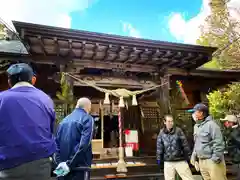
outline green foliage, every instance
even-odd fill
[[[4,30],[4,25],[2,24],[0,24],[0,32],[3,32]]]
[[[73,109],[75,104],[75,99],[73,93],[72,88],[69,81],[68,80],[64,73],[61,73],[61,82],[60,80],[61,88],[61,92],[57,92],[56,95],[59,100],[63,103],[64,112],[64,116],[68,115]],[[56,121],[59,122],[61,118]]]
[[[239,114],[240,110],[240,83],[232,83],[234,84],[230,84],[228,87],[221,90],[213,91],[215,92],[210,93],[207,97],[209,101],[209,105],[210,111],[212,115],[215,119],[219,119],[224,117],[227,114],[235,114],[235,115]]]
[[[220,92],[222,91],[219,90],[215,91],[209,94],[207,97],[209,101],[209,106],[211,114],[215,119],[219,119],[224,117],[225,113],[228,111],[228,107],[227,106],[228,102],[225,92]]]
[[[221,127],[223,132],[223,134],[225,141],[227,147],[228,144],[228,140],[229,134],[231,131],[231,130],[223,126],[223,123],[221,123],[220,118],[224,118],[225,115],[230,114],[238,115],[240,112],[240,83],[232,83],[234,84],[230,84],[227,88],[220,90],[215,91],[209,94],[207,97],[209,101],[209,105],[210,111],[211,114]]]
[[[4,25],[0,23],[0,41],[2,38],[3,40],[5,36],[4,33]]]
[[[205,68],[210,69],[220,70],[218,69],[223,69],[221,65],[219,63],[217,59],[218,58],[213,58],[212,60],[202,66]]]
[[[228,1],[224,0],[211,0],[210,5],[212,14],[206,18],[205,23],[202,27],[202,36],[197,40],[197,44],[205,46],[210,46],[219,48],[214,55],[215,59],[211,63],[204,66],[208,68],[233,69],[240,69],[240,53],[239,49],[240,45],[240,40],[238,40],[240,35],[237,29],[240,27],[240,23],[230,17],[228,12],[227,5]]]
[[[10,63],[9,61],[1,60],[0,61],[0,71],[2,71],[6,70],[6,69]],[[4,28],[5,26],[4,25],[0,23],[0,40],[1,40],[5,39]]]

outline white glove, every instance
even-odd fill
[[[200,170],[199,163],[196,161],[195,160],[194,166],[197,172],[201,171]]]
[[[58,177],[61,176],[66,176],[70,171],[70,169],[66,163],[67,162],[61,162],[54,171],[54,172]]]
[[[194,166],[195,166],[195,162],[196,162],[195,158],[192,156],[190,160],[190,163]]]

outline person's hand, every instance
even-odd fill
[[[194,166],[195,166],[195,162],[196,162],[194,158],[192,157],[191,156],[190,163]]]
[[[196,156],[197,155],[193,152],[190,158],[190,161],[191,165],[195,166],[195,163],[197,159]]]
[[[159,160],[157,160],[157,165],[159,165],[160,167],[161,161]]]
[[[67,162],[61,162],[54,171],[54,173],[58,176],[56,177],[62,176],[66,176],[70,171],[70,169],[66,163]]]
[[[197,172],[201,171],[200,170],[199,164],[196,160],[194,166]]]

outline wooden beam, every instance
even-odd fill
[[[85,51],[86,41],[83,41],[82,44],[82,49],[81,47],[82,51],[80,59],[83,59],[84,57]]]
[[[214,78],[229,79],[233,79],[240,80],[240,71],[238,72],[233,72],[213,70],[204,70],[198,69],[192,70],[190,71],[178,68],[167,68],[166,73],[168,74],[180,76],[196,76],[208,78]]]
[[[60,47],[59,46],[57,37],[54,37],[55,50],[57,55],[58,57],[60,52]]]
[[[25,29],[22,28],[20,32],[20,36],[22,40],[25,40]]]
[[[125,64],[128,63],[128,62],[130,58],[131,53],[134,51],[131,47],[130,49],[129,47],[128,52],[126,52],[127,55],[125,60],[124,61]]]
[[[155,61],[151,60],[146,62],[145,64],[149,65],[153,63],[155,64],[155,63],[159,64],[163,64],[169,61],[167,60],[168,59],[163,57],[165,56],[167,52],[163,51],[165,52],[159,50],[159,49],[155,52],[154,56],[156,57],[157,55],[157,60],[153,60]]]
[[[170,107],[170,96],[169,92],[170,88],[170,76],[169,74],[165,74],[160,78],[161,80],[161,84],[165,84],[166,85],[162,86],[158,88],[159,92],[159,98],[157,98],[157,102],[159,103],[161,110],[162,115],[169,114],[171,110]],[[168,83],[166,84],[164,83]]]
[[[93,53],[91,59],[94,60],[96,56],[99,45],[99,43],[96,43],[93,49]]]
[[[134,62],[137,63],[142,64],[142,63],[146,64],[143,62],[146,62],[151,61],[152,57],[151,57],[153,53],[153,52],[149,50],[146,48],[143,53],[143,54],[140,55],[142,56],[146,56],[139,59],[136,61]],[[144,59],[149,59],[147,61]]]
[[[167,61],[169,62],[164,63],[167,65],[165,66],[171,67],[178,66],[176,65],[181,64],[181,62],[180,58],[182,57],[182,53],[181,52],[178,52],[174,53],[174,55]]]
[[[109,62],[103,62],[99,61],[94,62],[87,60],[82,60],[80,61],[74,61],[74,64],[77,66],[84,66],[86,68],[106,69],[107,70],[117,69],[121,69],[125,71],[134,72],[146,72],[148,73],[153,72],[157,72],[157,67],[153,66],[145,65],[147,66],[132,64],[117,63]]]
[[[163,54],[158,48],[152,56],[154,57],[158,57]]]
[[[38,38],[40,46],[41,46],[42,51],[45,56],[46,54],[46,50],[45,52],[44,44],[42,40],[42,37],[40,36],[36,37]]]
[[[165,55],[161,58],[169,58],[173,56],[174,54],[174,52],[167,50],[169,51],[166,51]]]
[[[116,54],[115,59],[114,57],[112,61],[114,62],[118,59],[120,58],[120,54],[123,49],[124,51],[124,46],[120,46],[117,51]]]
[[[68,42],[68,48],[69,48],[68,52],[68,56],[73,57],[74,55],[72,49],[72,39],[69,39]]]
[[[136,63],[140,58],[141,60],[141,55],[146,51],[142,49],[136,49],[139,51],[136,55],[136,58],[132,61],[130,62],[132,63]]]
[[[101,87],[110,87],[108,86],[115,87],[131,88],[138,89],[146,89],[157,85],[156,82],[151,81],[144,79],[138,79],[130,78],[118,77],[102,76],[98,76],[82,74],[83,75],[75,74],[74,76],[83,80]],[[87,85],[80,82],[76,81],[75,80],[75,85],[80,86],[85,86]]]
[[[194,56],[192,53],[188,53],[187,56],[181,59],[179,64],[175,66],[178,68],[185,68],[186,65],[191,64],[192,65],[193,64],[191,60],[195,57]]]
[[[107,51],[105,47],[105,57],[101,59],[104,61],[109,57],[108,61],[116,61],[120,56],[123,51],[123,57],[118,62],[130,63],[150,65],[160,65],[164,64],[169,63],[173,66],[179,67],[186,68],[190,67],[190,69],[197,68],[197,65],[201,66],[205,62],[204,58],[198,58],[198,63],[192,63],[192,60],[197,57],[199,53],[203,54],[205,58],[205,56],[209,56],[209,53],[197,52],[189,52],[185,50],[178,50],[170,48],[168,50],[164,47],[153,48],[144,46],[144,48],[137,46],[130,46],[111,44],[101,43],[99,40],[91,41],[88,39],[74,39],[74,42],[78,43],[82,43],[82,54],[77,53],[70,57],[80,58],[78,59],[84,59],[85,47],[88,48],[88,45],[94,45],[91,47],[97,48],[95,44],[99,44],[102,46],[108,47],[112,46],[115,48],[111,48]],[[88,59],[94,58],[97,49],[93,49],[94,52],[92,57],[88,57]],[[39,53],[32,48],[32,55]],[[79,49],[73,48],[72,52],[75,52],[74,49],[79,53]],[[182,61],[177,63],[171,59]],[[135,53],[128,51],[134,49]],[[34,37],[26,35],[27,38]],[[110,60],[110,57],[107,52],[112,55]],[[49,38],[49,36],[47,37],[42,36],[42,38]],[[58,37],[62,40],[63,37]],[[67,41],[70,39],[64,39]],[[145,50],[148,49],[148,51]],[[126,58],[125,56],[126,53]]]
[[[190,53],[188,53],[187,56],[182,59],[182,61],[188,61],[193,58],[194,58],[194,54]]]
[[[105,51],[105,56],[104,54],[103,60],[107,59],[107,58],[109,54],[109,50],[113,47],[110,43],[110,45],[108,45]]]
[[[131,63],[137,59],[136,54],[137,54],[136,50],[137,51],[136,47],[132,48],[132,50],[128,55],[128,59],[123,63]]]
[[[200,54],[197,58],[192,61],[195,63],[191,63],[193,64],[187,67],[189,69],[196,69],[196,67],[200,67],[201,65],[206,63],[210,61],[212,58],[208,56],[204,56],[203,54]],[[201,59],[201,61],[200,62],[197,60]]]
[[[168,67],[171,67],[179,63],[179,61],[174,59],[173,59],[169,60],[169,62],[167,64]]]
[[[176,75],[180,75],[185,76],[189,75],[189,72],[185,70],[178,68],[167,68],[166,71],[167,74]]]
[[[13,23],[17,30],[19,32],[21,28],[25,28],[27,31],[26,33],[33,36],[36,36],[36,34],[41,34],[44,36],[52,37],[55,36],[63,38],[70,39],[69,38],[77,40],[86,40],[105,44],[109,44],[109,43],[117,46],[120,45],[131,47],[146,48],[157,49],[160,47],[163,49],[168,50],[170,49],[174,51],[178,51],[199,52],[203,52],[210,54],[216,50],[216,48],[214,48],[198,46],[183,44],[181,44],[166,42],[150,40],[147,40],[136,38],[125,37],[106,34],[104,34],[93,32],[82,31],[60,28],[47,26],[27,23],[19,22],[14,21]]]
[[[178,52],[171,58],[174,59],[178,59],[182,57],[183,57],[183,56],[182,52]]]
[[[80,66],[86,68],[107,69],[105,70],[119,69],[123,69],[124,71],[135,72],[145,72],[149,73],[158,71],[158,69],[156,66],[146,65],[127,64],[121,63],[107,62],[88,60],[90,59],[80,59],[82,60],[76,59],[70,59],[66,60],[66,58],[54,56],[34,56],[16,57],[4,56],[0,56],[0,60],[18,61],[27,62],[32,62],[38,64],[68,64],[71,60],[73,64],[78,67]]]

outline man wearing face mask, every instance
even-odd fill
[[[225,121],[224,126],[231,129],[231,132],[228,137],[229,141],[228,142],[228,154],[230,155],[232,163],[236,165],[237,173],[237,179],[239,179],[240,180],[240,173],[239,169],[240,165],[240,130],[239,121],[237,117],[233,115],[225,115],[227,116],[223,119],[220,120]]]
[[[0,131],[1,135],[0,140],[0,180],[28,180],[32,179],[37,180],[50,180],[51,164],[49,157],[55,152],[56,148],[55,141],[53,135],[53,130],[55,118],[55,114],[52,100],[48,95],[33,86],[37,82],[32,69],[28,64],[23,63],[15,64],[7,69],[8,81],[11,88],[0,93]]]
[[[198,160],[201,174],[204,180],[227,180],[226,173],[226,167],[224,157],[224,151],[225,147],[224,142],[220,128],[212,118],[209,114],[209,110],[207,106],[203,104],[196,104],[193,109],[188,111],[193,113],[193,118],[196,122],[194,129],[194,142],[195,140],[194,148],[191,159],[191,164],[196,167],[196,163]]]

